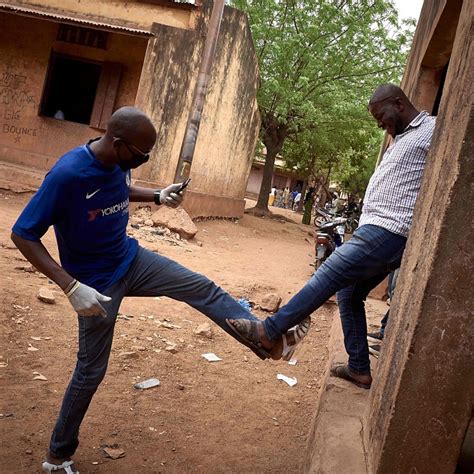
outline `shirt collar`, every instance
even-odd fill
[[[404,130],[402,133],[406,132],[410,129],[418,127],[424,120],[429,114],[427,111],[421,111],[408,125]]]

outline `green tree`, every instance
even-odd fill
[[[289,137],[296,144],[311,145],[320,160],[334,159],[334,149],[341,150],[341,146],[335,146],[334,140],[345,127],[358,127],[347,122],[366,110],[366,104],[372,90],[381,83],[398,80],[405,58],[405,48],[410,36],[409,31],[399,25],[397,13],[390,0],[235,0],[231,3],[248,14],[260,67],[261,83],[258,99],[262,123],[260,137],[265,146],[266,156],[263,179],[256,210],[262,213],[268,212],[268,201],[275,158],[282,151]],[[303,167],[311,158],[300,153]],[[309,140],[303,133],[312,133],[318,138]]]

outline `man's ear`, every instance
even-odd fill
[[[396,98],[394,102],[394,103],[396,107],[399,112],[403,112],[405,108],[404,105],[403,101],[399,98]]]

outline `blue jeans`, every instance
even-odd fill
[[[390,272],[399,267],[407,239],[375,225],[364,225],[355,231],[352,238],[334,251],[331,255],[313,275],[307,284],[284,306],[274,315],[266,319],[264,323],[265,330],[269,339],[275,340],[293,326],[299,323],[323,304],[326,300],[337,292],[337,298],[344,336],[345,347],[349,357],[349,367],[356,374],[370,374],[370,366],[367,339],[367,328],[364,302],[369,292],[382,281]]]
[[[78,439],[79,429],[93,396],[106,373],[116,318],[122,299],[126,296],[165,296],[185,302],[204,314],[230,334],[225,322],[226,318],[257,319],[226,292],[204,276],[193,272],[173,261],[139,247],[137,255],[125,277],[105,291],[105,295],[112,297],[111,301],[103,304],[107,311],[107,317],[78,317],[79,333],[79,348],[76,367],[65,394],[59,416],[54,429],[50,443],[50,452],[56,457],[68,457],[73,455],[79,443]]]

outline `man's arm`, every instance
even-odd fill
[[[148,188],[140,187],[132,185],[129,189],[129,200],[132,202],[154,202],[154,196],[155,190]]]
[[[103,295],[92,288],[76,280],[70,275],[59,265],[55,261],[41,242],[42,241],[33,241],[25,239],[12,232],[11,237],[12,240],[20,251],[31,264],[39,271],[59,285],[68,298],[75,311],[81,316],[92,316],[99,315],[106,317],[107,313],[101,303],[111,301],[110,297]]]
[[[132,202],[155,202],[155,204],[163,204],[175,208],[181,204],[183,197],[182,195],[183,191],[181,182],[176,184],[171,184],[159,192],[159,196],[155,197],[157,190],[135,186],[133,184],[129,189],[129,200]]]
[[[14,243],[27,260],[38,270],[54,282],[64,290],[66,288],[75,280],[59,265],[55,261],[41,242],[42,241],[33,241],[25,239],[12,232],[11,238]]]

